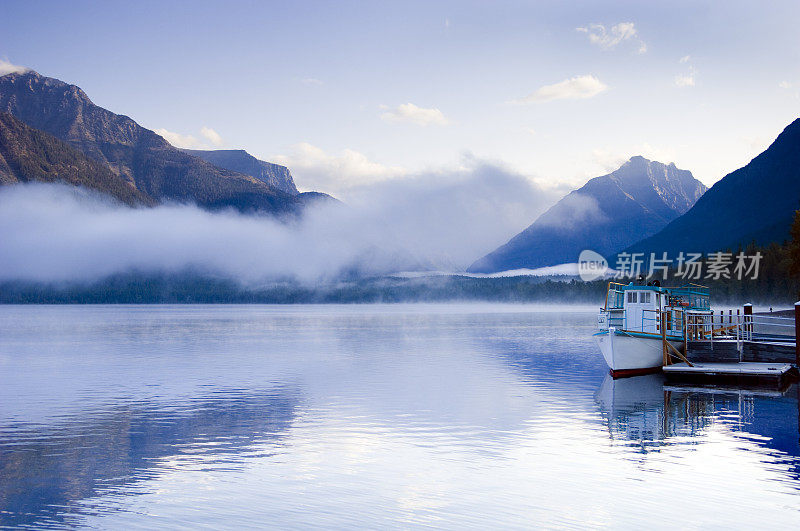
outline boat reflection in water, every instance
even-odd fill
[[[713,407],[708,401],[685,395],[680,396],[664,387],[664,378],[660,373],[616,380],[608,374],[595,395],[595,399],[608,426],[609,434],[612,439],[637,445],[644,451],[662,445],[667,438],[677,436],[695,436],[708,425],[713,414]]]
[[[763,447],[785,453],[793,465],[793,472],[800,477],[800,444],[798,440],[800,425],[800,406],[797,383],[782,389],[706,388],[665,384],[663,375],[653,374],[629,378],[615,379],[608,374],[595,394],[595,401],[607,426],[610,438],[617,444],[640,448],[642,452],[658,451],[660,447],[673,444],[693,444],[713,427],[723,429],[754,442]]]

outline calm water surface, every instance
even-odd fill
[[[800,467],[798,391],[712,391],[666,385],[659,375],[612,381],[590,338],[596,310],[526,306],[454,305],[347,306],[0,306],[0,525],[42,527],[167,528],[518,527],[568,527],[797,528],[800,517]]]

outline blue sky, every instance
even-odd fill
[[[301,189],[315,188],[336,193],[352,185],[425,172],[430,176],[473,159],[493,161],[544,185],[578,186],[637,154],[688,169],[708,185],[750,160],[800,113],[800,2],[795,2],[421,2],[27,2],[7,0],[0,5],[0,58],[81,86],[96,103],[160,131],[176,143],[246,149],[257,156],[289,164]]]

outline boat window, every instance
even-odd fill
[[[637,301],[637,292],[628,292],[627,297],[627,302],[630,303],[636,303]]]
[[[640,295],[640,302],[645,303],[650,303],[651,301],[651,293],[649,292],[642,292]]]

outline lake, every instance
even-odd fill
[[[0,306],[0,526],[135,528],[465,528],[594,527],[637,528],[795,528],[800,520],[800,466],[798,389],[721,391],[668,385],[657,375],[612,381],[591,337],[597,308],[475,304],[397,305],[227,306]]]

